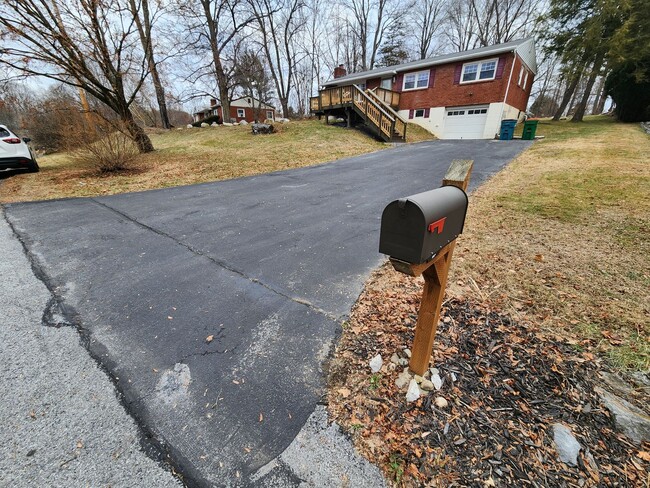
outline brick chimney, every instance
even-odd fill
[[[210,98],[210,107],[212,107],[216,105],[217,103],[216,99],[214,98]]]
[[[340,64],[339,66],[334,69],[334,77],[335,79],[340,78],[344,76],[346,76],[347,72],[343,64]]]

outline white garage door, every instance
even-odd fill
[[[483,138],[484,131],[487,117],[488,106],[470,106],[468,107],[448,107],[445,109],[443,139],[479,139]]]

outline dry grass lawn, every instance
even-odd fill
[[[98,174],[94,168],[77,164],[66,154],[56,154],[40,158],[41,173],[35,174],[18,174],[0,182],[0,202],[26,201],[59,198],[104,195],[220,180],[312,165],[391,147],[356,130],[347,130],[312,120],[291,122],[285,125],[277,124],[278,134],[252,136],[250,126],[243,126],[161,131],[150,134],[156,151],[142,156],[133,170],[114,174]],[[410,142],[429,139],[433,136],[422,129],[414,129],[408,134]]]
[[[650,159],[650,138],[636,125],[615,123],[608,117],[594,117],[580,123],[541,121],[536,134],[546,136],[471,196],[465,232],[458,241],[450,278],[449,293],[493,302],[516,318],[539,324],[548,332],[571,338],[577,350],[588,349],[607,355],[614,366],[621,369],[648,370],[650,366]]]

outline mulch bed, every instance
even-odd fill
[[[330,366],[329,407],[332,417],[350,434],[359,450],[382,469],[386,476],[400,486],[531,486],[535,487],[632,486],[650,486],[650,445],[635,446],[624,436],[614,430],[613,420],[593,390],[599,381],[600,362],[589,350],[593,345],[587,342],[571,344],[557,337],[547,337],[528,324],[515,323],[486,304],[453,299],[446,302],[436,340],[432,364],[444,380],[442,387],[411,403],[406,402],[405,391],[395,386],[395,380],[405,367],[390,363],[391,356],[411,347],[421,290],[421,282],[400,275],[385,266],[373,278],[356,305]],[[560,462],[554,446],[552,425],[558,422],[569,426],[582,447],[575,468]],[[380,372],[373,374],[367,364],[376,354],[381,354],[385,363]],[[446,408],[438,408],[433,401],[440,395],[449,402]],[[642,407],[647,398],[626,398]]]

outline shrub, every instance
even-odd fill
[[[106,122],[101,122],[96,125],[94,132],[86,130],[74,135],[76,148],[72,153],[73,160],[77,163],[93,167],[98,173],[110,173],[133,169],[134,164],[139,156],[139,152],[134,142],[114,125]]]

